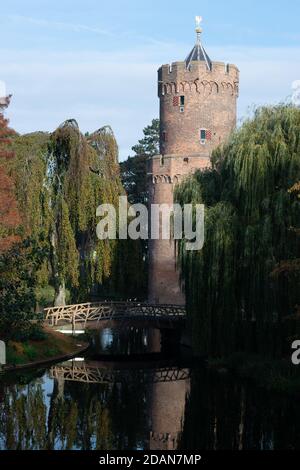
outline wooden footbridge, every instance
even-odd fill
[[[89,363],[74,361],[72,362],[54,366],[50,369],[50,378],[58,380],[78,382],[93,384],[103,384],[126,383],[132,382],[137,383],[153,383],[170,382],[184,380],[190,377],[190,372],[188,368],[172,367],[166,367],[149,369],[145,368],[141,369],[107,368],[101,367],[95,363]]]
[[[157,320],[169,323],[184,322],[186,315],[185,307],[178,305],[161,305],[133,302],[95,302],[93,303],[86,303],[46,308],[44,309],[46,321],[53,326],[57,326],[62,323],[70,323],[75,330],[75,325],[79,323],[86,328],[89,322],[98,323],[102,321],[117,320]]]

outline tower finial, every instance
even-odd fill
[[[200,36],[202,32],[202,27],[200,26],[203,19],[201,16],[196,16],[195,19],[196,25],[196,29],[195,29],[197,36],[197,43],[201,42],[200,41]]]

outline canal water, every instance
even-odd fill
[[[196,450],[205,449],[291,449],[300,447],[300,402],[285,396],[264,391],[248,383],[240,381],[223,371],[219,373],[208,371],[203,364],[192,363],[184,357],[159,351],[160,338],[158,331],[130,329],[117,332],[108,329],[93,334],[91,350],[82,357],[37,370],[0,376],[0,449],[89,449],[110,450],[141,449],[145,450],[172,449]]]

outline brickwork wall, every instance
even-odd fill
[[[233,64],[228,66],[223,63],[213,62],[211,71],[208,70],[204,62],[192,62],[191,69],[187,70],[184,62],[177,62],[171,65],[164,65],[158,70],[159,82],[158,90],[160,101],[160,114],[161,128],[160,149],[161,155],[168,154],[184,155],[188,153],[195,154],[208,154],[218,145],[225,140],[236,125],[236,102],[238,94],[239,71]],[[200,129],[207,129],[211,131],[211,140],[207,140],[205,145],[201,144],[200,137]],[[180,96],[184,96],[184,107],[180,107]]]
[[[173,239],[167,240],[149,240],[149,250],[150,254],[149,265],[149,287],[148,298],[151,303],[155,303],[166,304],[171,303],[180,305],[185,303],[185,299],[180,287],[178,271],[176,268],[176,259],[175,244]],[[209,157],[203,157],[195,156],[191,157],[164,156],[156,156],[150,160],[150,200],[152,204],[173,204],[173,193],[175,185],[179,183],[188,174],[194,172],[196,168],[203,169],[209,167],[210,163]]]
[[[152,158],[149,163],[149,177],[150,203],[159,204],[172,204],[174,187],[184,178],[198,169],[202,170],[210,166],[210,158],[212,150],[226,140],[236,125],[236,105],[239,87],[239,72],[236,66],[217,62],[212,62],[212,71],[208,70],[204,62],[192,62],[190,69],[186,69],[185,62],[177,62],[170,65],[163,65],[158,72],[158,93],[160,100],[160,150],[161,154]],[[175,244],[173,240],[149,240],[149,287],[148,298],[150,302],[163,303],[184,304],[185,300],[179,284],[179,275],[176,269]],[[210,138],[201,143],[200,134],[201,128],[210,131]],[[184,96],[184,108],[180,106],[180,96]]]

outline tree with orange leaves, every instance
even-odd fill
[[[19,240],[16,231],[20,223],[20,218],[17,206],[17,203],[14,191],[14,184],[8,172],[8,160],[13,158],[14,154],[9,147],[11,142],[10,138],[14,135],[14,131],[8,127],[8,121],[4,116],[0,109],[0,253],[9,249],[13,244]]]
[[[10,175],[11,164],[15,154],[11,149],[11,139],[15,132],[8,127],[8,121],[4,116],[2,111],[9,103],[9,99],[0,99],[0,337],[6,341],[10,339],[21,341],[35,337],[40,337],[42,333],[38,324],[30,323],[34,316],[36,273],[45,255],[36,243],[28,238],[22,240],[20,234],[21,222],[16,199],[14,182]]]

